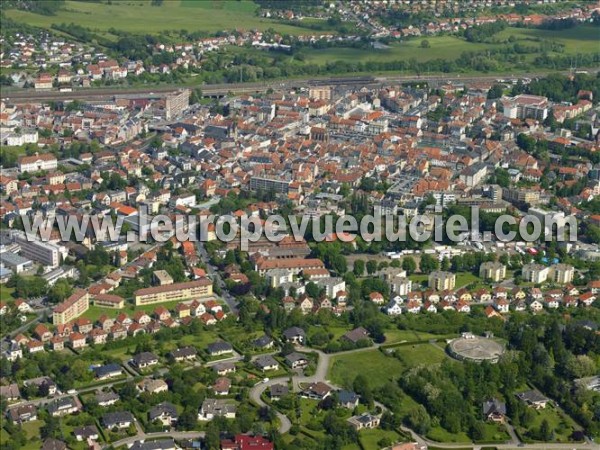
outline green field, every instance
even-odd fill
[[[398,347],[394,349],[396,357],[384,355],[381,351],[374,349],[340,355],[332,358],[328,373],[328,377],[333,383],[344,386],[351,386],[354,379],[359,373],[365,375],[370,382],[372,388],[377,388],[392,380],[396,379],[409,368],[422,364],[430,365],[439,363],[446,357],[442,349],[430,344],[417,344]]]
[[[5,286],[6,285],[0,285],[0,301],[1,301],[5,302],[14,300],[13,294],[14,292],[14,288],[10,288]]]
[[[456,434],[451,433],[444,429],[440,425],[432,428],[426,436],[430,439],[438,442],[451,443],[467,443],[471,442],[471,440],[466,433],[463,432]]]
[[[442,362],[446,356],[443,350],[438,346],[430,344],[418,344],[414,345],[405,345],[394,348],[394,353],[403,365],[408,368],[420,365],[429,365],[438,364]]]
[[[535,412],[535,418],[532,424],[527,428],[530,430],[539,429],[543,421],[547,420],[555,436],[554,442],[570,442],[570,436],[575,428],[575,423],[571,418],[553,406],[547,406],[546,408],[536,411]],[[524,429],[516,429],[523,436]],[[523,438],[528,439],[526,435]]]
[[[359,432],[359,438],[363,448],[366,449],[373,449],[380,448],[380,445],[378,443],[381,439],[385,438],[389,439],[390,442],[394,443],[400,441],[400,436],[397,432],[393,431],[388,431],[380,429],[366,429]]]
[[[340,60],[349,62],[362,61],[373,61],[382,62],[413,59],[419,62],[424,62],[436,59],[456,60],[464,51],[479,51],[503,47],[507,45],[503,43],[472,43],[455,36],[432,36],[424,38],[430,43],[430,48],[421,48],[421,38],[415,38],[405,41],[392,44],[386,49],[366,49],[344,48],[310,49],[306,51],[306,58],[307,62],[319,64]],[[600,52],[600,46],[598,42],[598,29],[591,26],[580,26],[575,28],[557,31],[515,28],[509,27],[495,37],[496,41],[501,42],[511,36],[515,36],[517,41],[525,45],[540,45],[534,39],[553,41],[565,45],[565,53],[589,53]],[[539,54],[527,54],[525,59],[531,59]]]
[[[265,30],[272,28],[282,33],[293,34],[310,34],[311,30],[304,28],[281,24],[276,21],[260,17],[255,14],[258,5],[251,1],[224,1],[168,0],[158,7],[150,6],[148,0],[127,1],[119,0],[111,4],[90,2],[66,1],[64,6],[55,16],[47,16],[14,9],[6,10],[7,17],[34,26],[49,28],[52,24],[73,23],[103,33],[107,32],[111,28],[136,33],[155,33],[174,30],[201,31],[209,33],[225,30],[239,29],[250,30],[254,29]]]
[[[335,384],[347,387],[351,386],[356,376],[362,374],[366,376],[369,381],[372,389],[382,386],[389,381],[398,378],[405,367],[395,358],[386,356],[378,350],[374,349],[360,352],[351,353],[333,357],[328,372],[328,378]]]

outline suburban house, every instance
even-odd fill
[[[208,354],[211,356],[217,356],[230,353],[233,353],[233,347],[229,343],[221,341],[217,341],[208,345],[207,348]]]
[[[284,396],[289,394],[289,389],[287,385],[279,384],[275,384],[271,386],[270,385],[270,389],[269,394],[272,401],[278,401]]]
[[[286,341],[296,344],[304,344],[306,338],[306,334],[304,330],[298,327],[292,327],[287,329],[282,333]]]
[[[380,417],[368,414],[369,413],[365,413],[357,416],[353,416],[348,419],[347,420],[350,425],[354,427],[356,431],[363,429],[378,428],[380,421]]]
[[[119,412],[113,412],[104,414],[102,418],[102,423],[104,427],[111,430],[116,428],[117,429],[122,429],[127,428],[134,423],[134,418],[131,412],[127,411],[121,411]]]
[[[307,388],[302,391],[301,396],[307,398],[311,399],[322,400],[329,396],[334,391],[331,387],[325,383],[321,382],[317,382],[310,384]]]
[[[353,409],[358,406],[360,397],[359,395],[351,391],[344,390],[340,390],[337,394],[340,406],[350,409]]]
[[[176,407],[172,404],[168,402],[163,402],[158,404],[151,409],[148,414],[150,422],[160,421],[164,426],[171,426],[175,424],[178,419],[178,415]]]
[[[177,362],[181,362],[186,361],[195,360],[197,356],[197,349],[191,345],[187,347],[179,348],[171,352],[171,357]]]
[[[227,400],[211,399],[205,399],[198,414],[198,420],[203,421],[209,421],[217,417],[231,418],[231,419],[236,417],[236,405]]]
[[[293,369],[300,369],[304,368],[309,364],[309,360],[303,354],[296,352],[288,354],[285,358],[286,363]]]
[[[529,406],[538,409],[544,409],[548,403],[549,399],[536,390],[530,390],[515,394],[517,397]]]
[[[279,363],[273,356],[269,355],[263,355],[255,359],[254,363],[258,368],[264,371],[271,370],[279,370]]]
[[[133,365],[139,369],[142,369],[158,364],[158,357],[150,352],[143,352],[134,356],[131,361],[132,365]]]
[[[109,364],[101,366],[94,368],[95,377],[99,380],[103,380],[115,377],[122,375],[122,368],[120,365],[112,363],[114,364]]]
[[[496,399],[492,399],[484,402],[483,401],[482,408],[483,419],[487,421],[491,421],[500,423],[504,422],[506,414],[506,404]]]

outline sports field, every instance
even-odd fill
[[[115,0],[112,4],[89,2],[66,1],[64,6],[55,16],[47,16],[14,9],[7,10],[5,16],[30,25],[48,28],[53,24],[74,23],[100,33],[107,32],[110,28],[135,33],[155,33],[174,30],[201,31],[212,33],[224,30],[241,29],[248,30],[255,29],[264,30],[272,28],[281,33],[294,34],[310,34],[311,30],[279,23],[275,20],[259,17],[255,12],[259,6],[252,1],[202,0],[167,0],[160,6],[150,6],[149,0]]]

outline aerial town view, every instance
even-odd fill
[[[0,0],[0,450],[600,450],[600,0]]]

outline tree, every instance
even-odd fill
[[[73,291],[72,284],[68,280],[64,279],[59,279],[49,291],[48,296],[48,300],[52,303],[60,303],[71,295]]]
[[[554,433],[547,419],[544,419],[540,425],[539,434],[540,439],[544,441],[552,441],[554,438]]]
[[[413,430],[420,434],[426,434],[429,430],[431,426],[431,419],[427,411],[423,405],[419,405],[410,410],[410,411],[406,418],[409,425]]]
[[[366,264],[366,268],[367,272],[369,275],[373,275],[377,270],[377,261],[373,260],[369,260]]]
[[[489,99],[496,99],[502,97],[503,93],[503,86],[499,84],[494,84],[490,89],[488,92],[487,97]]]
[[[402,269],[406,271],[408,275],[412,274],[416,271],[417,267],[417,265],[413,257],[408,256],[403,259],[402,264]]]
[[[358,277],[362,276],[364,274],[365,268],[365,262],[362,260],[356,260],[354,263],[353,269],[353,273]]]
[[[423,39],[420,44],[420,47],[423,48],[430,48],[430,43],[427,39]]]
[[[438,269],[439,267],[439,261],[435,258],[428,254],[422,254],[421,257],[419,266],[421,273],[428,274]]]

